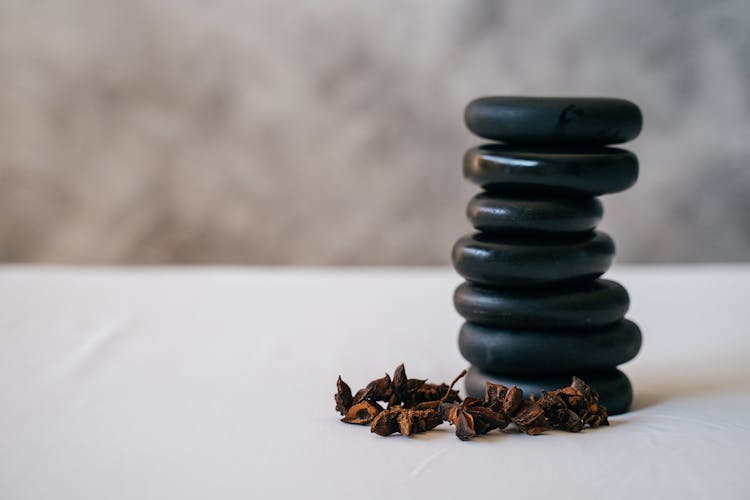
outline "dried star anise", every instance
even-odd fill
[[[521,431],[531,435],[539,434],[550,427],[545,417],[543,409],[533,401],[524,401],[522,390],[515,386],[508,388],[500,384],[494,384],[488,381],[486,384],[484,405],[516,425]]]
[[[584,381],[579,378],[574,376],[570,386],[550,392],[551,395],[559,397],[569,409],[575,413],[581,420],[584,424],[594,428],[609,425],[606,407],[599,404],[598,399],[599,397],[597,392],[592,390]]]
[[[393,406],[382,412],[372,421],[371,432],[384,436],[398,432],[406,436],[416,433],[425,432],[434,428],[442,423],[444,419],[439,408],[448,398],[457,398],[457,393],[452,388],[455,383],[467,373],[464,369],[461,374],[455,379],[451,385],[446,387],[443,397],[439,400],[422,402],[415,408],[409,408],[405,406]],[[399,365],[394,376],[394,386],[399,378],[401,380],[400,384],[407,385],[410,379],[406,379],[403,365]],[[412,386],[417,387],[419,383]]]
[[[401,433],[402,435],[409,436],[414,433],[419,433],[428,431],[440,425],[443,421],[437,410],[420,410],[398,407],[394,407],[381,412],[372,422],[370,431],[382,436],[387,436],[397,432]]]
[[[369,401],[364,401],[352,405],[341,420],[347,423],[363,425],[369,425],[377,415],[383,411],[382,407],[378,403]]]
[[[485,434],[495,429],[504,429],[509,423],[505,415],[501,413],[492,411],[492,410],[481,405],[481,401],[478,401],[473,404],[465,404],[466,411],[471,415],[474,421],[476,434],[481,435]]]
[[[336,409],[342,416],[346,414],[353,403],[353,399],[350,387],[342,379],[339,375],[337,382],[337,392],[335,395]]]
[[[365,388],[360,390],[355,397],[356,402],[357,396],[361,396],[362,400],[367,399],[377,401],[387,401],[390,399],[392,392],[392,382],[390,376],[386,373],[384,377],[371,381]]]
[[[352,396],[350,387],[339,376],[337,383],[337,393],[335,394],[336,410],[343,416],[342,421],[347,423],[363,425],[368,425],[383,409],[377,402],[375,397],[378,387],[374,381],[365,388],[358,391],[356,395]]]
[[[552,391],[542,391],[538,397],[533,396],[524,401],[522,389],[486,382],[485,399],[467,398],[462,401],[452,386],[467,373],[465,369],[449,384],[428,384],[425,379],[408,379],[403,363],[396,368],[392,379],[388,374],[371,382],[353,396],[350,387],[339,377],[337,381],[336,409],[343,417],[342,422],[371,426],[371,432],[384,436],[399,433],[406,436],[431,430],[446,420],[455,426],[457,438],[467,440],[477,435],[485,434],[495,429],[504,429],[511,421],[523,432],[534,436],[550,428],[578,432],[585,426],[596,427],[608,424],[606,408],[598,403],[598,394],[579,378],[574,377],[570,386]],[[383,409],[379,402],[387,403],[387,408]]]
[[[399,406],[382,411],[371,423],[371,432],[375,433],[382,436],[387,436],[399,431],[399,424],[398,419],[401,409]]]
[[[459,401],[458,392],[446,385],[427,384],[425,380],[408,378],[403,363],[395,369],[393,379],[387,374],[383,377],[372,381],[352,396],[350,387],[339,377],[337,381],[336,410],[343,416],[342,421],[354,424],[369,425],[384,411],[379,402],[387,403],[387,408],[395,410],[379,419],[377,429],[382,432],[395,428],[391,433],[404,431],[409,434],[429,430],[442,423],[438,409],[440,401]],[[406,408],[415,411],[405,412]]]
[[[511,421],[523,432],[530,435],[537,435],[550,428],[550,426],[544,415],[544,411],[538,403],[530,401],[522,401],[514,413],[511,417]]]
[[[460,440],[465,441],[476,435],[473,416],[458,403],[445,403],[440,405],[440,411],[441,417],[449,422],[456,427],[456,435]]]
[[[441,417],[452,425],[456,427],[456,435],[460,440],[465,441],[478,434],[485,434],[496,428],[503,428],[508,425],[508,420],[502,410],[497,407],[493,407],[488,398],[484,401],[474,398],[467,398],[460,402],[441,402],[439,407]],[[465,369],[453,382],[450,387],[467,373]]]
[[[422,387],[426,381],[417,379],[408,379],[405,370],[404,364],[400,364],[395,370],[391,386],[392,390],[388,404],[389,408],[395,406],[403,405],[408,405],[414,401],[414,393]]]
[[[582,430],[584,426],[584,422],[575,412],[568,408],[562,398],[555,394],[551,394],[543,390],[539,397],[535,400],[542,409],[547,420],[553,429],[569,431],[570,432],[578,432]]]
[[[473,398],[465,398],[462,403],[444,403],[440,406],[442,417],[456,427],[456,434],[459,439],[463,440],[467,440],[475,435],[482,435],[498,428],[505,428],[509,422],[506,416],[502,411],[498,411],[486,406],[484,401]]]
[[[505,392],[503,396],[502,407],[503,411],[509,416],[515,414],[515,413],[521,404],[523,400],[523,391],[517,387],[513,386]],[[498,391],[502,393],[502,390]]]
[[[457,391],[451,389],[445,384],[436,385],[428,383],[422,379],[411,379],[407,377],[403,363],[395,369],[391,385],[392,391],[389,399],[387,399],[389,408],[399,405],[408,408],[423,409],[418,406],[427,402],[437,401],[443,398],[447,394],[448,401],[454,401],[459,400]]]

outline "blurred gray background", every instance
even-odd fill
[[[569,1],[512,2],[423,0],[416,1],[132,0],[0,0],[0,260],[68,263],[434,264],[448,264],[452,241],[471,229],[464,217],[465,204],[476,190],[460,177],[462,151],[480,141],[464,130],[461,111],[468,100],[484,94],[610,95],[632,99],[641,106],[646,121],[641,137],[628,146],[641,158],[641,177],[634,189],[605,198],[605,229],[616,239],[620,262],[750,261],[750,3],[746,1]]]

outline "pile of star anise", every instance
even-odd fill
[[[578,432],[586,426],[595,427],[608,424],[606,408],[598,403],[598,394],[581,379],[574,377],[571,386],[548,392],[542,391],[540,396],[524,400],[522,390],[514,386],[510,388],[488,382],[484,399],[470,398],[460,399],[453,385],[467,373],[463,370],[450,385],[428,383],[424,380],[407,378],[403,363],[396,368],[393,377],[387,375],[373,381],[353,395],[349,386],[339,377],[337,382],[336,409],[343,417],[342,422],[370,426],[372,432],[384,436],[399,433],[407,436],[431,430],[446,421],[455,426],[457,438],[467,440],[474,436],[488,433],[494,429],[504,429],[511,423],[527,434],[536,435],[550,429]]]

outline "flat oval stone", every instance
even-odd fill
[[[596,231],[590,233],[570,235],[558,235],[554,237],[521,236],[480,233],[465,236],[457,241],[453,247],[452,256],[453,265],[459,274],[469,281],[496,287],[512,287],[560,284],[596,278],[603,274],[611,265],[615,252],[615,247],[611,238],[603,232]]]
[[[519,377],[509,376],[486,372],[471,366],[465,378],[465,387],[469,396],[477,398],[483,398],[485,394],[485,385],[487,381],[509,387],[516,386],[523,390],[526,399],[532,394],[539,395],[542,390],[549,391],[569,386],[573,375],[577,376],[599,393],[599,402],[607,408],[609,415],[621,414],[627,412],[631,405],[633,398],[633,390],[630,381],[622,371],[614,369],[592,372],[579,372],[562,375],[552,375],[540,377]]]
[[[619,283],[610,280],[598,279],[571,286],[534,289],[520,289],[512,288],[494,289],[467,282],[460,285],[454,292],[454,305],[459,314],[470,322],[486,326],[517,329],[566,329],[595,328],[615,323],[624,317],[629,307],[629,294]]]
[[[546,374],[591,371],[614,367],[633,359],[640,350],[642,339],[640,330],[636,324],[628,320],[622,320],[612,325],[593,329],[561,330],[544,329],[532,330],[502,329],[497,327],[489,327],[467,322],[461,328],[458,341],[460,352],[467,361],[484,370],[505,374],[522,375],[541,375]]]
[[[471,199],[467,207],[467,216],[472,225],[478,230],[488,232],[525,233],[549,233],[586,232],[594,229],[601,220],[603,212],[602,203],[594,197],[544,197],[501,196],[488,193],[480,193]]]
[[[638,136],[642,127],[642,115],[639,107],[630,101],[614,98],[536,97],[506,96],[492,96],[475,99],[467,105],[464,115],[466,125],[474,134],[485,138],[513,144],[579,144],[602,145],[627,142]]]
[[[463,174],[466,179],[490,192],[515,194],[530,193],[536,194],[543,193],[579,194],[595,196],[622,191],[630,187],[637,181],[639,169],[638,159],[634,154],[624,149],[599,147],[585,148],[520,148],[498,144],[486,144],[468,150],[463,157]]]

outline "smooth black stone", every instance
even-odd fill
[[[614,281],[599,279],[567,287],[557,287],[537,289],[517,289],[513,288],[493,289],[467,282],[460,285],[454,292],[454,305],[459,314],[470,322],[486,326],[521,329],[557,329],[594,328],[615,323],[624,317],[629,307],[629,296],[624,287]]]
[[[461,328],[458,341],[460,352],[467,361],[484,370],[506,374],[523,375],[537,375],[575,371],[591,371],[614,367],[633,359],[640,350],[642,339],[640,330],[636,324],[628,320],[622,320],[612,325],[593,329],[563,330],[542,329],[534,330],[502,329],[497,327],[488,327],[467,322]]]
[[[642,129],[642,114],[637,105],[626,100],[614,98],[536,97],[493,96],[475,99],[466,106],[464,117],[467,127],[478,136],[507,143],[540,144],[584,144],[599,145],[623,143],[636,138]]]
[[[524,391],[524,396],[528,398],[532,394],[538,395],[543,390],[549,391],[569,386],[573,375],[578,376],[599,393],[599,402],[607,408],[609,415],[621,414],[627,412],[631,405],[633,397],[632,385],[626,375],[618,369],[612,369],[594,372],[578,372],[562,375],[552,375],[541,377],[516,377],[492,373],[480,370],[475,367],[470,367],[465,378],[465,387],[469,396],[483,399],[485,392],[485,383],[488,381],[509,387],[516,386]]]
[[[554,237],[520,236],[480,233],[465,236],[457,241],[453,247],[452,256],[453,265],[459,274],[470,281],[496,287],[517,286],[534,286],[575,282],[599,277],[610,267],[615,253],[615,247],[612,239],[605,233],[596,231],[590,233],[571,235],[558,235]]]
[[[517,194],[529,193],[540,194],[556,193],[595,196],[622,191],[630,187],[637,181],[639,169],[638,159],[634,154],[624,149],[599,147],[568,149],[546,147],[520,148],[498,144],[487,144],[468,149],[463,158],[463,174],[466,179],[491,192]]]
[[[601,220],[603,212],[602,203],[594,197],[547,197],[543,199],[531,197],[507,196],[500,196],[489,193],[479,193],[467,205],[467,216],[472,225],[478,230],[488,232],[541,233],[587,232],[594,229]]]

